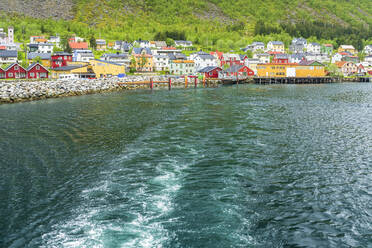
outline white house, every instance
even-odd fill
[[[370,45],[366,45],[364,49],[364,53],[368,55],[372,55],[372,44]]]
[[[175,40],[174,43],[175,41],[175,45],[176,47],[189,48],[193,46],[193,43],[191,41],[179,40]]]
[[[155,71],[169,71],[170,61],[169,56],[165,55],[154,55],[153,57],[154,63],[154,67]]]
[[[41,53],[52,53],[53,51],[53,47],[55,46],[51,43],[44,43],[42,44],[38,44],[38,52]]]
[[[18,54],[17,50],[0,50],[0,64],[9,64],[16,63],[18,58]]]
[[[12,27],[8,27],[8,33],[5,33],[3,28],[0,28],[0,43],[1,45],[8,44],[14,44],[14,28]]]
[[[308,53],[316,54],[320,54],[321,52],[321,45],[317,43],[308,43],[306,47]]]
[[[137,46],[141,48],[149,48],[151,47],[151,43],[149,41],[145,40],[137,40],[133,42],[133,46]]]
[[[218,66],[218,62],[215,57],[208,53],[201,51],[197,52],[190,55],[190,60],[193,60],[195,64],[195,71],[198,71],[206,67],[213,66]]]
[[[94,56],[91,50],[74,50],[73,53],[73,58],[72,58],[74,62],[89,62],[89,61],[94,59]]]
[[[61,48],[60,43],[60,37],[58,36],[50,36],[49,40],[47,41],[50,43],[55,45],[56,47]]]
[[[259,54],[255,54],[254,53],[253,58],[255,58],[259,59],[260,63],[264,64],[269,63],[270,63],[270,54],[268,53],[263,53]]]
[[[279,41],[270,41],[267,45],[267,51],[274,52],[279,52],[284,53],[285,51],[285,47],[283,42]]]
[[[343,55],[339,53],[335,53],[337,54],[334,54],[331,60],[331,64],[332,62],[333,64],[337,62],[342,61]]]

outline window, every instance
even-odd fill
[[[36,66],[36,70],[40,70],[40,66]]]
[[[8,77],[13,77],[13,73],[8,73]]]
[[[33,77],[36,75],[34,73],[30,73],[30,76]]]
[[[19,70],[19,66],[15,66],[14,69],[15,70]]]

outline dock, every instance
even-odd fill
[[[253,79],[255,84],[320,84],[333,83],[340,82],[340,79],[335,77],[306,77],[302,78],[298,77],[254,77]]]

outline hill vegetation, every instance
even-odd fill
[[[360,50],[364,44],[372,43],[372,5],[370,0],[360,0],[356,1],[342,0],[240,0],[233,1],[227,0],[78,0],[36,0],[27,2],[27,9],[18,6],[26,1],[16,0],[6,0],[13,4],[0,4],[0,26],[6,28],[9,24],[15,27],[17,41],[28,40],[28,36],[42,34],[53,35],[58,34],[67,36],[73,33],[88,39],[93,36],[104,38],[108,40],[125,40],[132,41],[136,39],[173,38],[172,34],[192,40],[196,45],[206,49],[218,49],[225,51],[242,47],[253,41],[283,40],[288,46],[293,36],[301,36],[310,40],[331,43],[337,46],[341,44],[352,44]]]

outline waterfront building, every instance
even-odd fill
[[[214,66],[210,66],[203,68],[196,72],[198,72],[198,73],[203,75],[206,78],[218,78],[219,74],[222,70],[220,67]]]
[[[95,74],[91,67],[87,65],[71,65],[67,66],[59,67],[51,69],[51,77],[54,79],[84,79],[95,78]]]
[[[195,74],[195,64],[193,60],[171,60],[170,63],[170,73],[176,75],[191,75]]]
[[[16,63],[18,59],[18,51],[16,50],[0,50],[0,64],[5,64]]]
[[[326,74],[324,65],[318,62],[314,61],[301,61],[299,64],[295,63],[277,64],[273,63],[265,64],[260,64],[257,66],[258,76],[261,77],[318,77],[324,77]]]
[[[109,77],[113,76],[117,76],[120,74],[124,74],[125,72],[125,66],[123,65],[107,61],[101,60],[97,60],[95,59],[90,61],[90,64],[89,64],[97,78]]]
[[[31,64],[26,70],[27,70],[27,78],[30,79],[44,79],[49,77],[49,73],[48,69],[47,69],[42,65],[41,64],[36,62],[36,63]]]
[[[267,45],[267,51],[270,52],[275,52],[284,53],[285,51],[285,47],[283,42],[279,41],[270,41]]]
[[[7,79],[25,79],[27,74],[27,71],[22,66],[17,63],[14,63],[10,65],[5,69],[4,69],[6,76]]]
[[[0,79],[5,79],[6,77],[6,75],[5,70],[0,67]]]
[[[220,72],[219,73],[219,78],[234,78],[239,77],[239,78],[243,77],[254,76],[254,71],[244,65],[237,65],[235,64],[224,70]]]

